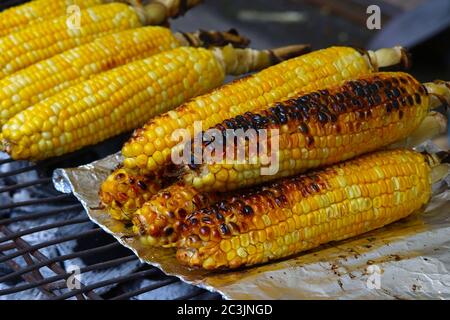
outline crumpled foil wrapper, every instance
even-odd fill
[[[75,168],[59,169],[54,172],[53,183],[58,190],[65,193],[73,193],[82,204],[91,220],[116,238],[120,243],[134,252],[141,261],[157,267],[167,274],[175,276],[186,282],[221,294],[225,299],[450,299],[450,191],[448,187],[449,177],[440,186],[434,186],[434,195],[431,201],[423,210],[388,226],[347,240],[328,244],[287,259],[258,266],[231,271],[214,272],[197,269],[190,269],[179,264],[175,257],[175,249],[154,248],[144,247],[121,222],[113,220],[104,211],[96,209],[99,204],[98,192],[101,183],[107,176],[122,160],[120,154],[114,154],[96,162]]]

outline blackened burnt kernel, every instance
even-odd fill
[[[337,93],[335,96],[338,102],[344,102],[345,98],[343,94],[341,93]]]
[[[414,100],[412,96],[410,94],[407,98],[408,104],[411,106],[415,105],[414,104]]]
[[[173,235],[174,229],[171,227],[166,227],[163,231],[165,235],[166,236],[170,236],[172,233]]]
[[[184,219],[186,217],[187,213],[187,211],[183,208],[179,208],[181,209],[178,209],[177,213],[179,217]]]
[[[355,92],[356,95],[361,97],[365,96],[365,92],[364,91],[361,87],[357,87],[354,92]]]
[[[235,129],[235,124],[232,120],[228,119],[223,122],[228,129]]]
[[[320,190],[320,186],[318,184],[314,183],[313,184],[312,182],[311,187],[315,192],[319,192]]]
[[[418,93],[415,93],[414,97],[415,95],[415,100],[416,104],[421,104],[421,100],[422,102],[421,97]]]
[[[162,195],[163,199],[167,199],[166,200],[170,198],[171,197],[171,193],[167,191],[163,192]]]
[[[201,235],[208,236],[210,233],[210,228],[206,226],[202,226],[199,230],[199,232]]]
[[[167,214],[168,217],[172,219],[175,218],[175,215],[173,211],[168,211]]]
[[[322,95],[326,95],[324,96],[329,95],[329,91],[326,89],[321,89],[323,90],[319,90],[319,93]]]
[[[387,103],[386,105],[386,109],[387,113],[391,113],[393,108],[392,104],[391,103]]]
[[[397,100],[393,100],[391,103],[393,108],[397,110],[398,110],[400,106],[398,101]]]
[[[399,113],[399,119],[402,119],[404,114],[402,110],[400,110]]]
[[[224,221],[224,217],[221,213],[217,212],[215,214],[217,220],[222,221]]]
[[[400,92],[398,88],[394,88],[392,91],[392,93],[396,99],[397,98],[400,96]]]
[[[134,177],[130,177],[128,181],[129,181],[129,184],[134,184],[136,180]]]
[[[314,145],[314,138],[311,136],[307,136],[306,139],[306,143],[308,147],[310,147]]]
[[[189,222],[193,225],[197,225],[198,223],[198,219],[194,217],[193,217],[189,219]]]
[[[230,231],[226,224],[222,224],[219,227],[220,231],[223,235],[227,235],[231,232]]]
[[[382,100],[381,96],[377,94],[375,95],[373,95],[373,100],[374,98],[375,105],[377,105],[381,104]]]
[[[121,180],[125,179],[126,175],[124,173],[120,173],[116,175],[115,178],[117,180]]]
[[[224,211],[228,210],[228,207],[227,202],[222,200],[222,201],[219,202],[217,206],[220,209],[218,210],[222,210]]]
[[[242,211],[243,214],[246,215],[252,215],[254,212],[252,208],[253,207],[251,207],[248,205],[244,205]]]
[[[318,114],[318,118],[319,122],[324,123],[328,122],[329,120],[329,118],[327,114],[323,112],[320,112],[319,110]]]
[[[402,77],[401,76],[400,81],[402,84],[407,84],[408,82],[408,80],[406,78]]]
[[[202,220],[201,218],[202,222],[203,222],[208,224],[212,222],[211,221],[210,217],[206,216],[204,216],[203,218],[202,216]]]
[[[309,130],[308,126],[304,123],[300,123],[298,127],[298,129],[301,133],[306,134],[307,134]]]
[[[137,186],[143,190],[147,190],[147,185],[145,184],[146,183],[140,180],[138,180],[137,185]]]

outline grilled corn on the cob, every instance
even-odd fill
[[[368,155],[312,173],[284,180],[247,192],[243,195],[222,201],[211,207],[188,216],[185,221],[183,236],[179,243],[177,257],[183,264],[202,267],[206,269],[227,268],[234,268],[245,265],[252,265],[284,257],[319,246],[324,243],[348,238],[378,228],[407,216],[419,209],[428,202],[431,192],[430,168],[436,165],[436,158],[405,150],[383,151]]]
[[[176,14],[176,7],[180,5],[179,1],[172,0],[167,5],[175,6],[170,11],[166,10],[162,12],[154,7],[155,3],[145,6],[131,6],[121,3],[104,4],[81,10],[79,14],[79,26],[66,15],[36,23],[1,38],[0,43],[0,79],[37,62],[91,41],[96,38],[111,33],[134,28],[145,25],[155,24],[154,17],[155,9],[158,17],[162,14]],[[157,8],[164,6],[164,1],[158,1]],[[188,3],[195,5],[199,0],[193,0]]]
[[[17,114],[2,127],[3,145],[7,152],[15,159],[25,159],[38,160],[67,153],[104,140],[110,137],[137,127],[155,115],[169,110],[189,99],[220,85],[223,81],[226,73],[246,72],[263,68],[275,62],[272,58],[272,50],[259,51],[250,49],[236,49],[231,46],[221,48],[214,48],[210,50],[199,48],[183,47],[160,53],[146,59],[136,61],[103,73],[69,88]],[[302,54],[306,46],[294,46],[287,53]],[[239,66],[235,64],[235,57],[241,58]],[[139,157],[139,161],[147,161],[146,157]],[[138,151],[147,152],[152,151],[147,148]],[[145,142],[148,137],[142,137]]]
[[[172,33],[169,29],[155,26],[150,26],[123,31],[105,36],[86,44],[72,49],[32,65],[0,80],[0,127],[17,113],[69,87],[86,80],[95,75],[132,61],[149,57],[157,53],[181,46],[197,46],[224,45],[228,43],[242,47],[248,44],[248,40],[240,36],[234,31],[229,32],[201,31],[193,33]]]
[[[301,91],[308,91],[317,90],[322,87],[340,83],[342,80],[349,79],[371,73],[381,67],[403,62],[408,63],[406,56],[402,48],[384,49],[374,52],[361,52],[349,47],[332,47],[327,49],[316,51],[306,55],[286,61],[249,77],[241,79],[195,99],[171,112],[162,115],[153,119],[141,129],[136,130],[132,138],[124,145],[122,152],[125,157],[124,166],[130,169],[138,169],[144,172],[154,171],[160,168],[162,164],[169,164],[172,148],[179,142],[171,138],[172,133],[179,128],[186,128],[193,135],[195,121],[202,121],[205,128],[211,127],[227,119],[249,111],[254,111],[265,108],[272,103],[291,97]]]
[[[132,218],[135,233],[139,236],[142,243],[146,245],[171,247],[169,246],[175,246],[185,226],[182,222],[188,216],[196,210],[203,209],[226,197],[230,197],[233,193],[201,192],[189,185],[180,182],[159,191],[157,195],[151,196],[149,191],[146,195],[149,200],[145,202],[141,202],[141,208],[136,210],[133,215],[129,215],[125,218]],[[427,140],[432,139],[446,131],[447,125],[447,118],[438,112],[430,112],[418,129],[413,132],[407,139],[388,146],[389,149],[402,148],[413,148]],[[123,191],[133,192],[133,188],[127,187]],[[239,190],[235,194],[239,197]],[[207,217],[202,219],[209,221]]]
[[[182,230],[180,228],[185,217],[193,213],[198,210],[208,207],[224,197],[218,193],[201,193],[193,188],[182,183],[176,183],[157,193],[149,200],[143,204],[141,208],[137,210],[133,216],[133,229],[136,234],[141,236],[140,239],[144,245],[159,246],[174,246]]]
[[[250,112],[225,121],[215,127],[224,142],[217,144],[210,138],[204,137],[201,152],[192,151],[193,159],[189,159],[189,164],[182,166],[185,172],[183,176],[184,181],[200,190],[231,190],[301,173],[309,169],[331,164],[346,160],[358,155],[384,147],[406,137],[417,128],[429,112],[430,106],[434,101],[427,92],[427,84],[423,85],[406,73],[377,73],[304,95],[302,94],[258,112]],[[253,139],[243,135],[231,145],[226,145],[239,129],[246,133],[250,128],[255,135]],[[259,130],[266,130],[268,137],[259,141],[256,135]],[[450,87],[442,83],[447,98],[450,102]],[[209,159],[205,159],[204,155],[213,154]],[[271,164],[262,162],[271,159]],[[272,144],[274,137],[278,143]],[[194,159],[196,155],[201,159]]]

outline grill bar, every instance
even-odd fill
[[[49,259],[46,261],[42,261],[33,265],[26,267],[4,276],[0,277],[0,282],[4,282],[32,271],[44,267],[46,267],[51,264],[84,256],[102,252],[111,249],[115,248],[120,246],[120,244],[116,242],[113,243],[78,252],[70,254],[63,255],[53,258]]]
[[[63,195],[59,195],[52,197],[47,197],[49,198],[31,200],[14,203],[12,203],[4,205],[0,205],[0,211],[2,210],[15,208],[20,207],[33,205],[46,204],[54,202],[66,200],[72,198],[72,195],[66,194],[61,194]]]
[[[81,204],[76,204],[69,206],[44,212],[40,212],[31,214],[26,214],[21,216],[10,218],[8,218],[0,220],[0,225],[5,225],[16,222],[41,218],[46,217],[57,214],[64,214],[68,213],[77,209],[81,210],[82,208]]]
[[[143,271],[119,277],[98,282],[95,284],[89,285],[82,289],[77,289],[54,298],[54,300],[64,300],[72,297],[78,294],[83,294],[88,291],[99,288],[107,286],[112,284],[116,284],[145,277],[155,275],[160,272],[158,269],[154,268],[152,269]]]
[[[48,177],[49,178],[43,178],[28,182],[21,183],[6,187],[0,188],[0,193],[17,191],[17,190],[28,187],[37,185],[46,184],[50,183],[52,179]]]
[[[135,297],[142,294],[162,287],[165,286],[175,283],[179,281],[177,278],[171,277],[148,286],[146,286],[137,290],[126,293],[112,298],[112,300],[123,300],[128,299],[132,297]]]
[[[59,227],[65,226],[90,222],[89,218],[79,218],[71,220],[56,222],[54,223],[41,226],[32,228],[25,230],[17,232],[14,232],[0,239],[0,243],[3,242],[7,241],[20,237],[38,232],[44,231],[52,229]]]
[[[12,259],[27,253],[31,252],[57,244],[77,239],[83,237],[100,233],[103,231],[99,228],[94,229],[90,230],[77,234],[55,239],[35,245],[30,246],[27,248],[19,250],[13,253],[0,258],[0,264],[10,259]]]
[[[39,286],[51,283],[57,281],[66,279],[72,274],[68,273],[56,275],[37,282],[32,283],[23,285],[8,289],[0,290],[0,296],[14,293],[35,288]],[[86,267],[80,269],[80,274],[96,270],[104,269],[115,266],[135,260],[137,258],[133,255],[125,257],[116,259],[107,261],[108,262],[103,262]]]

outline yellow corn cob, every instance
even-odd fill
[[[83,9],[104,3],[104,0],[35,0],[18,6],[10,8],[0,13],[0,37],[7,35],[20,29],[42,20],[55,18],[56,17],[65,15],[69,6],[75,5],[82,9]]]
[[[361,157],[323,170],[281,181],[225,201],[187,217],[183,227],[183,237],[179,242],[177,257],[183,264],[202,267],[206,269],[227,268],[234,268],[245,265],[252,265],[292,255],[318,246],[327,242],[345,239],[378,228],[407,216],[420,208],[429,201],[431,190],[430,167],[436,165],[434,158],[410,151],[401,150],[379,152]],[[208,224],[203,221],[204,216],[209,218]],[[449,172],[446,165],[445,172]]]
[[[0,79],[37,62],[45,59],[72,48],[91,41],[96,38],[109,33],[125,30],[145,25],[153,25],[165,21],[169,16],[178,14],[198,4],[199,0],[180,1],[176,0],[159,0],[145,6],[137,5],[133,7],[122,3],[114,3],[96,6],[79,11],[79,26],[74,25],[77,21],[70,14],[32,24],[6,36],[0,39]]]
[[[142,207],[124,218],[127,219],[132,218],[135,233],[140,236],[141,242],[146,245],[170,247],[175,245],[181,234],[185,225],[181,223],[185,217],[197,210],[205,208],[223,199],[232,197],[233,193],[201,192],[189,185],[179,182],[160,191],[153,198],[149,191],[143,191],[139,188],[130,187],[124,188],[123,192],[132,192],[133,189],[137,189],[141,192],[140,197],[145,193],[146,198],[152,197],[146,202],[140,201],[137,208]],[[432,139],[446,131],[447,125],[447,120],[445,116],[435,112],[430,112],[417,130],[400,144],[398,142],[387,147],[391,149],[397,148],[412,148],[428,139]],[[238,198],[240,195],[240,190],[233,194]],[[180,211],[184,214],[181,215],[176,213]],[[123,211],[121,219],[124,219]],[[203,218],[206,222],[209,218]]]
[[[103,73],[69,88],[17,114],[2,127],[3,145],[14,159],[27,159],[38,160],[60,155],[98,142],[141,125],[155,115],[173,108],[192,97],[206,92],[222,83],[226,72],[257,70],[272,63],[270,51],[258,51],[250,49],[235,49],[231,46],[223,48],[215,48],[210,50],[183,47],[161,53],[145,59],[136,61]],[[245,60],[236,69],[229,55],[236,55]],[[302,53],[305,46],[293,47],[294,52]]]
[[[91,41],[95,38],[109,33],[138,27],[142,25],[140,18],[135,9],[125,4],[117,3],[101,5],[86,9],[81,11],[80,22],[80,28],[69,28],[66,16],[40,22],[27,27],[0,39],[0,52],[2,52],[0,59],[0,79],[32,64],[45,59],[69,49]]]
[[[32,65],[0,80],[0,127],[15,114],[69,87],[86,80],[94,75],[127,63],[131,61],[138,60],[181,46],[200,46],[216,44],[221,45],[229,43],[240,46],[248,45],[248,40],[240,36],[235,31],[230,32],[201,31],[193,33],[179,33],[173,34],[169,29],[155,26],[150,26],[123,31],[105,36],[86,44],[72,49]]]
[[[137,210],[133,216],[133,229],[136,234],[141,236],[140,239],[144,245],[173,247],[177,240],[179,235],[182,231],[179,227],[183,225],[182,222],[185,217],[193,213],[197,210],[205,208],[220,200],[223,196],[215,193],[199,193],[193,188],[180,183],[176,183],[164,189],[163,189],[156,194],[149,200],[143,204],[141,208]]]
[[[417,128],[426,116],[430,108],[430,97],[426,88],[411,76],[405,73],[378,73],[362,77],[357,80],[347,81],[340,85],[310,93],[305,95],[301,94],[283,102],[274,104],[270,108],[254,113],[250,112],[225,121],[215,127],[226,142],[240,129],[245,133],[250,134],[245,130],[254,129],[255,139],[240,139],[230,146],[216,144],[205,136],[201,151],[196,154],[192,151],[194,158],[189,160],[190,164],[182,166],[185,172],[183,177],[184,181],[202,191],[215,191],[231,190],[301,173],[309,169],[331,164],[346,160],[358,155],[384,147],[406,137]],[[266,130],[268,138],[257,142],[256,134],[257,130]],[[223,160],[216,162],[212,159],[203,159],[202,154],[212,154]],[[272,163],[262,163],[263,158],[272,159]],[[245,150],[241,157],[237,159],[238,150]],[[278,140],[278,145],[271,145],[272,139]],[[193,163],[195,156],[203,162]],[[450,100],[450,89],[446,95]],[[256,150],[263,150],[262,155]]]
[[[253,75],[224,86],[206,95],[197,98],[171,112],[155,118],[141,129],[136,131],[131,139],[124,145],[122,152],[125,158],[124,167],[131,169],[139,169],[143,172],[154,171],[161,168],[161,165],[169,163],[172,149],[178,142],[170,137],[176,129],[183,128],[188,129],[192,138],[194,122],[201,120],[204,128],[209,128],[227,119],[249,111],[253,111],[265,108],[272,103],[286,99],[301,91],[308,91],[317,90],[323,87],[339,83],[343,80],[357,77],[376,71],[378,67],[407,62],[406,56],[401,48],[387,49],[382,49],[376,52],[361,52],[349,47],[333,47],[321,50],[284,62]],[[145,157],[148,161],[137,161]]]
[[[163,187],[163,181],[153,176],[147,176],[133,175],[123,168],[119,168],[112,173],[102,184],[100,192],[100,197],[103,205],[107,207],[109,213],[115,220],[126,220],[131,219],[131,214],[139,208]]]

